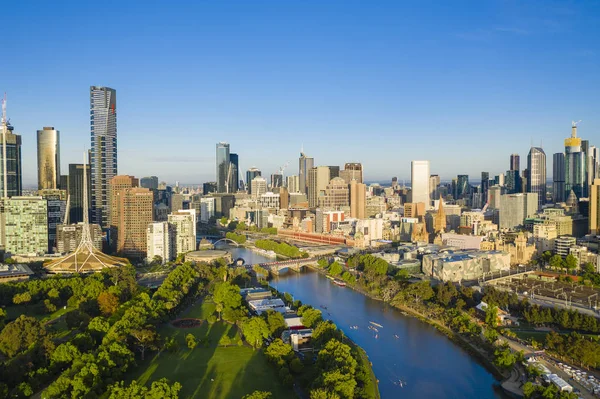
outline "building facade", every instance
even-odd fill
[[[511,230],[523,225],[524,225],[524,220],[535,215],[538,208],[538,202],[537,193],[520,193],[516,194],[508,194],[500,196],[499,221],[499,229]]]
[[[553,156],[553,185],[552,189],[553,195],[553,202],[555,203],[566,202],[565,181],[565,153],[554,153]]]
[[[14,255],[42,255],[48,252],[48,214],[47,201],[40,196],[26,197],[21,197],[18,196],[3,200],[4,204],[5,232],[4,237],[6,254]]]
[[[90,86],[90,115],[91,137],[91,204],[92,222],[98,224],[103,228],[109,227],[110,198],[109,183],[112,178],[117,175],[117,123],[116,100],[116,90],[106,87]]]
[[[261,170],[255,167],[252,167],[246,171],[246,182],[248,194],[252,194],[252,192],[251,183],[254,178],[257,177],[261,176]]]
[[[211,218],[215,216],[215,199],[211,197],[205,197],[200,199],[200,221],[203,223],[208,223]]]
[[[147,176],[149,177],[144,177],[140,179],[140,187],[154,190],[158,190],[158,177],[156,176]]]
[[[196,216],[194,210],[181,210],[168,215],[168,222],[172,229],[173,239],[174,256],[196,250]]]
[[[366,217],[366,185],[355,180],[354,180],[349,183],[350,191],[350,217],[355,218],[362,219]]]
[[[589,227],[591,235],[600,235],[600,178],[598,178],[593,180],[593,183],[590,187],[589,216]]]
[[[363,167],[361,163],[346,163],[343,170],[339,171],[339,177],[342,178],[348,185],[352,180],[356,180],[359,183],[363,183]]]
[[[155,256],[160,257],[163,264],[173,259],[172,250],[173,242],[171,225],[167,222],[157,222],[155,223],[149,223],[147,230],[147,256],[146,258],[147,262],[152,262]]]
[[[538,193],[538,209],[541,209],[543,204],[545,204],[546,196],[546,155],[542,148],[538,147],[532,147],[528,155],[527,160],[529,175],[527,181],[527,193]]]
[[[229,192],[229,182],[231,170],[230,153],[230,147],[228,143],[224,142],[220,142],[216,144],[216,171],[217,193],[225,193]]]
[[[147,226],[152,222],[153,212],[153,193],[149,189],[137,187],[121,189],[117,194],[118,208],[117,231],[117,252],[126,256],[139,259],[145,258],[147,250]]]
[[[336,177],[331,179],[325,189],[323,196],[319,198],[319,206],[323,208],[330,209],[338,210],[343,207],[349,207],[349,187],[347,183],[341,177]]]
[[[13,126],[7,124],[6,144],[7,184],[7,197],[22,196],[22,173],[21,150],[21,136],[13,133]],[[0,190],[4,187],[3,153],[0,149],[0,176]]]
[[[306,194],[308,197],[308,175],[309,171],[314,167],[314,158],[308,157],[301,151],[299,161],[299,178],[300,192]]]
[[[430,191],[429,187],[430,169],[429,161],[411,161],[411,186],[412,202],[422,202],[428,207],[430,203]]]
[[[56,252],[60,254],[65,254],[73,252],[77,249],[81,240],[83,228],[83,224],[81,221],[80,223],[64,225],[62,224],[58,225],[56,231]],[[93,246],[100,251],[102,250],[102,230],[98,224],[90,224],[89,229]]]
[[[58,189],[60,184],[60,159],[59,136],[59,131],[52,127],[45,127],[37,132],[37,149],[38,171],[38,189],[47,189],[49,190]]]

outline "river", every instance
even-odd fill
[[[351,339],[365,350],[373,364],[374,373],[379,380],[379,388],[382,398],[462,398],[469,399],[500,398],[504,397],[492,387],[497,381],[489,372],[466,352],[433,327],[414,318],[404,315],[398,310],[388,305],[365,296],[349,288],[339,287],[319,273],[307,271],[300,273],[290,272],[272,280],[271,285],[280,291],[292,294],[294,298],[318,308],[328,307],[322,310],[324,318],[332,320]],[[246,249],[231,247],[227,248],[235,259],[239,257],[252,264],[273,261]],[[368,328],[370,320],[383,326],[377,333]],[[355,325],[359,326],[357,330],[348,328]]]

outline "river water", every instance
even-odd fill
[[[365,350],[373,364],[373,369],[379,381],[379,388],[382,398],[463,398],[468,399],[499,398],[504,397],[494,389],[495,379],[489,372],[467,353],[431,326],[414,318],[405,316],[398,310],[386,304],[369,298],[349,288],[339,287],[319,273],[307,271],[302,273],[288,272],[271,281],[271,285],[283,292],[289,292],[293,297],[322,310],[324,318],[330,319],[351,339]],[[234,259],[240,257],[250,264],[272,261],[247,249],[228,247]],[[383,326],[376,332],[368,328],[370,320]],[[351,326],[359,326],[356,330],[348,328]]]

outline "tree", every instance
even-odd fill
[[[320,258],[317,262],[318,265],[323,269],[324,269],[328,268],[329,264],[328,260],[325,258]]]
[[[250,394],[245,395],[242,399],[269,399],[273,396],[271,392],[261,391],[255,391]]]
[[[104,316],[111,316],[117,309],[119,305],[119,298],[115,295],[104,290],[97,298],[98,305],[100,310]]]
[[[495,329],[498,325],[498,307],[490,304],[487,308],[486,310],[485,321],[487,325]]]
[[[76,359],[81,358],[81,353],[77,347],[70,342],[66,342],[59,345],[51,355],[51,361],[59,366],[63,366],[71,363]]]
[[[269,331],[272,336],[278,336],[285,330],[286,326],[285,320],[282,314],[273,310],[269,310],[263,314],[266,320],[269,327]]]
[[[32,298],[31,294],[28,292],[22,292],[24,293],[15,294],[13,298],[13,302],[15,305],[19,305],[23,304],[26,305],[31,302]]]
[[[317,381],[318,387],[326,388],[339,394],[340,398],[349,399],[354,398],[354,392],[356,385],[356,380],[354,376],[356,371],[357,363],[352,355],[351,348],[347,345],[335,339],[331,339],[319,353],[317,359],[317,365],[321,371],[320,376]]]
[[[318,388],[310,391],[310,399],[340,399],[340,396],[335,392],[322,388]]]
[[[333,276],[337,276],[342,273],[343,269],[343,267],[336,261],[334,261],[329,267],[329,273]]]
[[[410,284],[405,291],[407,295],[411,296],[414,300],[415,303],[422,301],[426,301],[432,298],[434,294],[434,292],[431,286],[429,281],[421,281],[421,282]]]
[[[314,343],[314,347],[318,348],[324,345],[328,342],[333,338],[340,339],[341,337],[340,331],[338,330],[336,325],[332,322],[328,320],[319,323],[313,331],[312,338],[312,342]]]
[[[305,327],[312,328],[316,326],[322,319],[322,314],[320,310],[312,308],[309,308],[303,311],[301,318],[302,322]]]
[[[564,261],[560,255],[555,255],[550,258],[550,262],[549,262],[552,267],[558,268],[562,268],[564,263]]]
[[[498,367],[508,370],[512,368],[516,361],[516,356],[512,352],[508,346],[503,346],[495,349],[494,354],[495,357],[494,362]]]
[[[221,312],[228,308],[233,309],[241,307],[241,299],[240,291],[239,287],[228,282],[221,282],[216,285],[214,291],[213,296],[213,300],[217,306],[217,310],[219,313],[219,319],[221,316]]]
[[[154,350],[158,348],[158,335],[155,330],[153,326],[147,326],[140,329],[131,329],[130,334],[135,340],[135,344],[138,348],[141,354],[141,360],[144,361],[145,350],[148,349]]]
[[[142,385],[140,385],[134,380],[129,386],[125,386],[123,381],[120,382],[110,387],[108,391],[110,395],[108,399],[157,399],[161,398],[170,399],[178,399],[179,395],[178,394],[182,387],[180,383],[176,382],[170,385],[168,380],[165,378],[153,382],[150,389]]]
[[[74,310],[69,312],[65,316],[65,320],[68,328],[72,330],[80,328],[84,328],[88,325],[90,318],[87,314],[78,310]]]
[[[259,317],[253,317],[248,319],[242,323],[242,330],[247,342],[255,348],[259,348],[262,344],[264,339],[268,338],[269,334],[269,328],[267,324],[263,318]]]
[[[281,339],[277,338],[269,345],[265,351],[265,356],[266,354],[268,360],[275,364],[288,361],[293,356],[293,350],[291,345],[284,343]]]
[[[22,315],[14,321],[7,324],[0,335],[0,351],[12,358],[18,353],[25,350],[35,343],[40,342],[46,337],[46,329],[34,318]]]
[[[193,334],[190,333],[186,335],[186,343],[189,349],[193,349],[197,346],[197,342],[196,339]]]
[[[565,266],[569,272],[575,269],[579,266],[579,262],[577,258],[572,254],[568,254],[565,260]]]

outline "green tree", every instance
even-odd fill
[[[265,351],[265,356],[266,354],[268,360],[275,364],[286,363],[293,355],[293,350],[291,345],[284,343],[281,339],[277,338],[269,345]]]
[[[263,318],[259,317],[253,317],[246,320],[242,323],[242,331],[248,343],[255,348],[259,348],[262,344],[264,339],[268,338],[269,334],[269,328],[267,324]]]
[[[328,320],[319,323],[313,331],[312,337],[312,341],[315,348],[319,348],[323,346],[332,339],[341,339],[341,334],[336,325],[332,321]]]
[[[334,261],[329,267],[329,273],[333,276],[337,276],[342,273],[343,269],[343,267],[336,261]]]
[[[329,264],[328,260],[325,258],[320,258],[317,262],[318,265],[323,269],[324,269],[328,268]]]
[[[110,395],[108,399],[178,399],[181,388],[181,384],[176,382],[171,385],[167,379],[164,378],[152,383],[150,389],[142,385],[140,385],[134,380],[129,386],[125,386],[123,381],[120,382],[110,387],[108,391]]]
[[[154,350],[158,349],[158,340],[159,338],[153,326],[148,325],[147,327],[136,329],[132,329],[130,332],[130,336],[134,339],[135,345],[141,353],[141,360],[144,361],[145,351],[148,349]]]
[[[62,366],[70,364],[75,360],[81,358],[81,353],[77,347],[70,342],[59,344],[51,355],[51,359],[52,363]]]
[[[80,310],[74,310],[69,312],[65,315],[65,319],[67,326],[70,330],[81,328],[86,328],[90,320],[90,316]]]
[[[302,313],[301,318],[302,322],[304,326],[310,328],[314,328],[318,323],[322,321],[322,314],[320,310],[312,308],[308,308]]]
[[[336,392],[341,398],[350,399],[354,397],[354,392],[356,385],[355,375],[357,363],[352,355],[351,348],[347,345],[335,339],[331,339],[318,354],[317,359],[317,365],[321,371],[320,375],[317,381],[317,386]]]
[[[255,391],[250,394],[245,395],[242,399],[269,399],[273,396],[271,392],[261,391]]]
[[[318,388],[310,391],[310,399],[340,399],[340,397],[337,393],[324,388]]]
[[[495,349],[494,354],[495,357],[494,362],[498,367],[508,370],[512,368],[516,361],[516,357],[514,353],[510,349],[508,346],[504,346]]]
[[[22,292],[24,293],[15,294],[13,298],[13,303],[16,305],[26,305],[30,303],[32,299],[32,295],[28,292]]]
[[[272,336],[278,336],[286,329],[286,325],[285,320],[282,314],[276,311],[269,310],[263,314],[266,320],[269,327],[269,331]]]
[[[565,266],[569,272],[575,269],[579,266],[579,262],[577,258],[572,254],[568,254],[565,260]]]
[[[189,349],[193,349],[197,346],[197,342],[196,339],[193,334],[190,333],[186,335],[186,343]]]
[[[486,310],[485,321],[487,325],[495,329],[498,325],[498,307],[494,305],[490,304],[487,308]]]
[[[552,267],[559,268],[563,268],[564,266],[564,261],[560,255],[555,255],[550,258],[550,262],[549,262]]]
[[[427,301],[434,296],[434,292],[431,286],[429,281],[423,281],[411,284],[410,284],[405,291],[407,295],[413,298],[415,303],[422,301]]]
[[[242,300],[239,287],[228,282],[219,282],[215,287],[213,295],[213,300],[217,306],[217,310],[219,311],[219,319],[221,316],[221,312],[226,309],[233,309],[241,307],[241,300]]]
[[[13,357],[18,353],[27,349],[32,345],[43,340],[46,336],[46,329],[34,318],[22,315],[14,321],[5,326],[0,335],[0,350],[9,357]]]

